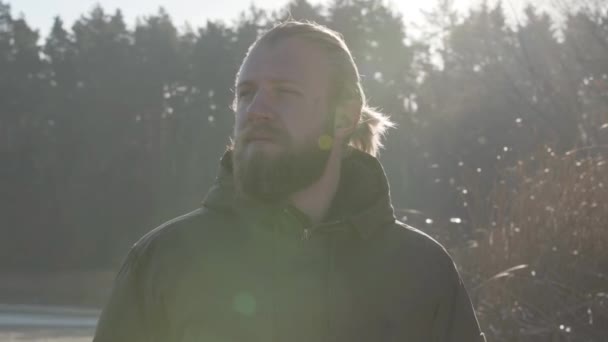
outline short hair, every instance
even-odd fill
[[[278,24],[262,34],[249,48],[243,62],[257,48],[263,45],[272,46],[283,40],[293,37],[302,38],[320,47],[326,52],[333,70],[329,97],[331,109],[346,101],[355,99],[360,104],[361,115],[355,131],[351,136],[348,144],[353,147],[372,155],[376,156],[383,146],[382,139],[388,128],[394,127],[394,123],[384,114],[368,105],[361,83],[361,78],[351,53],[341,34],[322,25],[312,22],[305,22],[290,20]]]

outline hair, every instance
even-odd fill
[[[382,139],[388,129],[395,126],[388,116],[369,106],[361,84],[361,78],[351,53],[341,34],[322,25],[312,22],[305,22],[289,20],[278,24],[261,35],[249,48],[243,62],[257,48],[263,46],[273,46],[283,40],[293,37],[297,37],[313,43],[325,51],[328,57],[333,70],[329,98],[329,104],[335,119],[335,109],[344,102],[354,100],[360,105],[361,113],[356,129],[350,137],[348,144],[353,147],[369,154],[375,156],[383,146]]]

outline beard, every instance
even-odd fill
[[[246,128],[236,139],[232,147],[233,169],[236,188],[239,194],[249,196],[265,202],[276,202],[287,199],[290,195],[311,185],[321,177],[325,169],[330,152],[320,148],[316,140],[310,141],[296,147],[290,138],[280,130],[267,124],[257,124]],[[247,148],[249,144],[253,143],[250,137],[255,132],[263,132],[272,137],[272,142],[281,146],[282,150],[275,153],[270,153],[261,149],[256,149],[248,153]]]

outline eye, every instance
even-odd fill
[[[248,88],[244,88],[237,91],[237,98],[240,99],[249,98],[253,92],[252,90]]]
[[[297,90],[289,87],[279,87],[276,91],[280,94],[298,95],[301,93]]]

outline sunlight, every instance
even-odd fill
[[[36,0],[7,1],[11,4],[12,12],[16,15],[24,14],[29,23],[33,26],[41,29],[41,33],[45,35],[52,24],[54,16],[60,15],[64,22],[71,23],[78,19],[83,14],[91,10],[96,4],[100,4],[108,13],[113,13],[116,9],[120,8],[128,24],[133,25],[137,18],[156,13],[160,6],[165,8],[177,25],[181,27],[188,23],[194,28],[204,25],[207,20],[225,20],[229,22],[237,18],[239,14],[253,4],[257,7],[273,10],[283,8],[290,0],[256,0],[252,1],[234,0],[225,0],[220,2],[208,0],[195,1],[189,0],[176,0],[172,1],[162,0],[149,1],[143,0],[134,0],[126,2],[119,0],[56,0],[40,2]],[[413,1],[397,1],[393,0],[388,2],[396,9],[401,12],[405,23],[420,22],[424,17],[421,10],[429,11],[435,6],[436,2],[432,1],[427,2]],[[455,7],[462,11],[470,5],[473,0],[455,0]],[[312,0],[309,2],[315,5],[330,3],[326,0]],[[518,2],[523,0],[510,0]]]
[[[138,18],[156,13],[161,6],[167,11],[177,26],[182,29],[188,24],[193,28],[204,26],[207,20],[222,20],[229,22],[236,20],[241,12],[247,10],[253,3],[257,7],[267,10],[282,9],[290,0],[254,0],[250,1],[236,0],[225,0],[220,2],[209,0],[194,1],[190,0],[157,0],[153,1],[139,0],[126,1],[116,0],[55,0],[41,2],[37,0],[8,0],[13,12],[16,16],[23,15],[32,26],[38,28],[42,36],[46,36],[55,16],[59,15],[65,23],[72,23],[93,8],[96,4],[100,4],[109,14],[120,8],[128,25],[133,26]],[[405,25],[421,25],[425,20],[425,14],[438,7],[439,0],[425,2],[409,0],[390,0],[385,2],[401,13]],[[504,10],[507,17],[511,22],[517,22],[526,3],[531,2],[540,8],[549,8],[554,1],[550,0],[504,0]],[[467,9],[479,4],[482,0],[452,0],[454,9],[460,13],[466,13]],[[312,5],[326,5],[332,1],[326,0],[308,0]],[[490,1],[492,5],[496,2]]]

